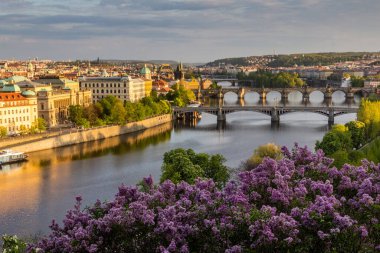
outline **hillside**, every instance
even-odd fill
[[[364,59],[380,59],[380,52],[341,52],[337,53],[333,52],[327,53],[313,53],[301,54],[279,55],[273,55],[255,56],[243,57],[231,58],[219,59],[212,62],[207,63],[206,66],[211,66],[215,67],[220,65],[229,64],[239,66],[259,65],[263,66],[272,67],[291,67],[296,65],[300,66],[329,65],[340,62],[347,61],[354,61]]]

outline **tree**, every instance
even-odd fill
[[[204,172],[199,165],[194,165],[190,159],[188,153],[183,149],[175,149],[164,154],[164,161],[161,169],[162,173],[160,181],[162,182],[169,179],[173,182],[177,183],[181,181],[185,181],[191,184],[193,184],[196,178],[204,176]]]
[[[250,170],[256,167],[260,164],[261,164],[264,158],[267,157],[277,160],[281,159],[282,157],[281,148],[273,143],[267,143],[267,144],[259,146],[259,147],[255,149],[252,155],[246,162],[244,166],[246,170]]]
[[[376,101],[362,100],[357,115],[358,120],[364,123],[365,125],[366,138],[368,139],[376,137],[380,132],[380,101]]]
[[[24,125],[20,125],[20,133],[23,134],[27,134],[29,131],[29,129]]]
[[[349,152],[352,148],[352,143],[351,134],[348,130],[344,125],[334,125],[332,130],[325,134],[321,142],[319,141],[316,142],[316,150],[321,149],[322,149],[327,156],[329,156],[337,152],[338,151],[344,151]]]
[[[126,111],[121,101],[118,101],[112,106],[110,118],[112,123],[116,123],[120,125],[121,125],[125,124],[126,118]]]
[[[40,117],[36,119],[33,123],[30,131],[32,132],[30,133],[34,133],[38,131],[37,130],[40,132],[45,131],[47,126],[46,122],[42,117],[41,119]]]
[[[89,106],[84,108],[84,117],[89,121],[90,125],[97,126],[99,122],[98,120],[100,116],[100,111],[98,106],[92,104],[92,105]]]
[[[185,181],[189,183],[194,183],[195,179],[201,177],[212,179],[219,185],[222,186],[227,182],[230,176],[228,167],[223,164],[226,160],[222,155],[211,155],[204,153],[196,153],[191,149],[186,150],[182,149],[174,149],[164,154],[164,159],[162,167],[162,171],[161,182],[169,179],[175,182]]]
[[[345,124],[345,125],[348,129],[348,130],[351,134],[352,144],[355,149],[357,149],[362,145],[365,143],[365,125],[363,122],[359,121],[351,121]]]
[[[179,84],[177,84],[173,86],[173,90],[169,91],[166,96],[167,100],[172,101],[175,106],[179,106],[181,107],[185,106],[191,101],[196,99],[194,92],[190,90],[186,90],[184,86]]]
[[[5,137],[7,134],[7,128],[3,126],[0,126],[0,137]]]
[[[73,123],[77,125],[79,125],[78,123],[84,116],[84,111],[82,106],[78,105],[70,105],[69,108],[69,120]]]

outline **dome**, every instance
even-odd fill
[[[141,68],[140,74],[144,75],[147,74],[151,74],[151,70],[146,66],[146,63],[142,69]]]
[[[12,84],[6,84],[8,85],[4,85],[1,91],[4,92],[19,92],[17,93],[21,92],[20,87],[18,85]]]
[[[29,97],[36,96],[35,92],[34,92],[30,90],[26,90],[21,93],[21,94],[26,97]]]

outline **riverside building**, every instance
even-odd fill
[[[24,129],[28,129],[32,127],[33,123],[37,120],[38,113],[37,108],[37,98],[35,92],[29,90],[21,91],[20,87],[13,82],[5,85],[0,90],[0,125],[7,129],[8,134],[13,134],[18,133]]]
[[[129,76],[124,77],[83,77],[79,78],[80,89],[87,89],[91,90],[92,94],[92,102],[95,103],[104,98],[111,95],[116,97],[123,101],[135,102],[146,96],[145,83],[144,79],[138,78],[133,78]]]
[[[42,118],[45,120],[48,127],[52,127],[63,126],[69,123],[68,121],[69,115],[69,107],[72,105],[80,105],[85,107],[91,104],[91,90],[79,90],[79,83],[71,80],[57,77],[56,78],[52,77],[31,81],[28,79],[15,76],[7,79],[2,80],[3,84],[16,83],[21,92],[32,92],[36,95],[37,103],[38,117]]]

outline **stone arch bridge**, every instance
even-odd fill
[[[224,106],[222,107],[217,106],[213,107],[173,107],[173,115],[175,119],[182,118],[194,118],[197,114],[206,113],[212,114],[217,116],[218,121],[226,121],[226,115],[234,112],[245,111],[249,111],[261,113],[270,116],[272,122],[280,122],[280,116],[288,113],[297,112],[307,112],[316,113],[327,117],[329,125],[334,123],[334,118],[337,116],[350,113],[356,113],[359,109],[356,107],[324,107],[290,106],[281,107],[269,106]]]
[[[281,100],[286,101],[290,93],[294,92],[298,92],[302,94],[303,101],[308,101],[311,93],[317,91],[321,92],[326,100],[331,99],[334,92],[340,91],[345,94],[346,99],[353,99],[355,94],[360,94],[364,97],[368,97],[370,94],[374,94],[378,91],[374,88],[354,88],[350,87],[346,88],[342,87],[331,88],[333,87],[321,88],[317,88],[304,86],[297,88],[263,88],[241,87],[225,87],[218,89],[199,90],[195,92],[198,99],[199,100],[206,97],[216,97],[223,100],[225,94],[229,92],[233,92],[237,95],[239,99],[244,99],[245,94],[249,92],[255,92],[259,94],[261,100],[265,100],[268,93],[273,91],[281,93]]]

